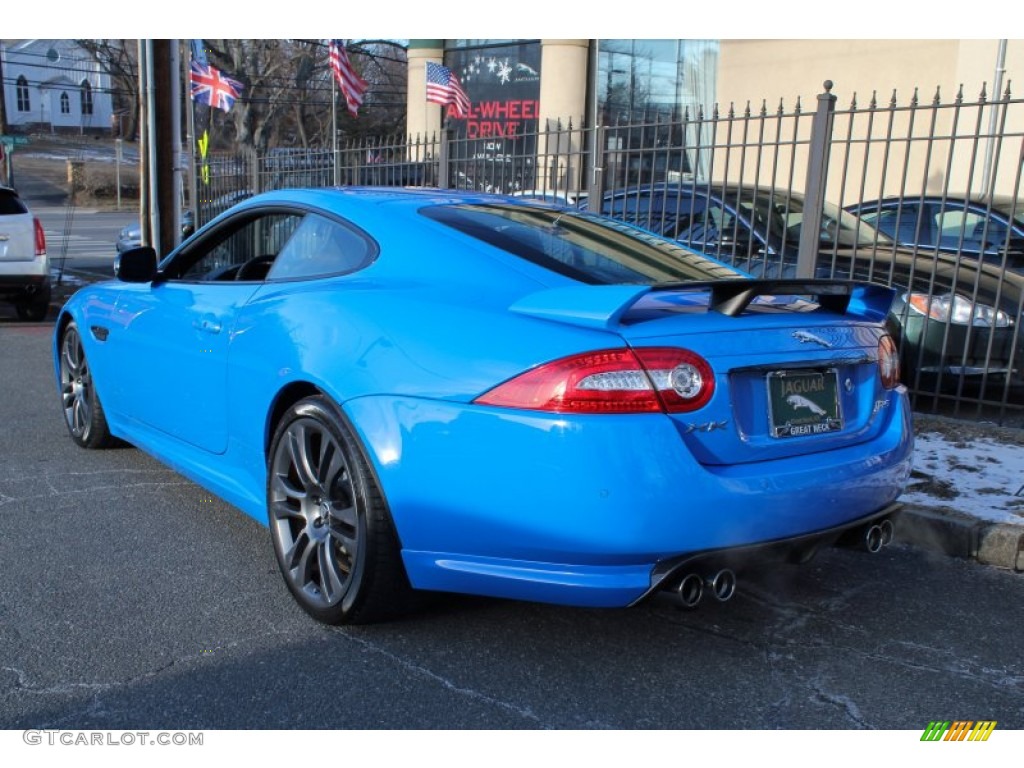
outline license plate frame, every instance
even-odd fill
[[[816,369],[786,369],[769,372],[766,377],[768,427],[769,435],[773,438],[782,439],[835,433],[842,430],[843,424],[837,369],[833,368]]]

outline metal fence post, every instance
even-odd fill
[[[833,82],[827,79],[824,83],[825,93],[819,94],[817,109],[812,121],[809,149],[804,208],[797,262],[797,276],[803,278],[814,277],[820,240],[822,212],[825,204],[825,186],[831,143],[836,97],[831,92]]]
[[[441,190],[450,188],[449,181],[449,163],[450,145],[449,132],[447,127],[442,127],[440,135],[439,157],[438,178],[438,186]]]
[[[587,210],[592,213],[600,213],[602,208],[604,189],[604,177],[605,141],[606,131],[604,126],[596,126],[592,131],[592,150],[589,157],[590,165],[587,204]]]
[[[245,155],[250,178],[250,189],[256,194],[265,190],[261,187],[260,173],[260,159],[253,147]]]

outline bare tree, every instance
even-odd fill
[[[333,86],[326,40],[204,40],[211,64],[243,84],[245,90],[225,120],[233,129],[233,136],[212,136],[222,146],[231,139],[238,147],[249,147],[261,152],[278,145],[329,146],[331,137]],[[370,85],[357,119],[349,115],[342,100],[337,110],[339,131],[342,135],[359,136],[393,133],[403,129],[405,120],[406,58],[404,47],[392,41],[372,40],[349,44],[348,48],[353,65]]]
[[[111,78],[115,112],[127,116],[127,122],[120,126],[125,137],[134,138],[138,132],[140,100],[138,69],[138,40],[112,39],[108,40],[96,39],[79,39],[74,42],[88,52]]]

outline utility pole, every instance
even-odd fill
[[[0,136],[7,133],[6,100],[6,89],[3,84],[3,51],[0,50]],[[0,44],[0,49],[3,48],[2,42]]]
[[[143,241],[152,245],[161,257],[169,253],[180,241],[181,226],[180,221],[180,111],[177,106],[180,90],[178,40],[140,40],[140,90],[143,95],[143,147],[142,158],[144,189],[140,214],[143,232],[150,236]]]

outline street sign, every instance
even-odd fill
[[[16,146],[28,145],[30,139],[26,136],[16,135],[0,135],[0,144],[4,144],[11,151]]]

